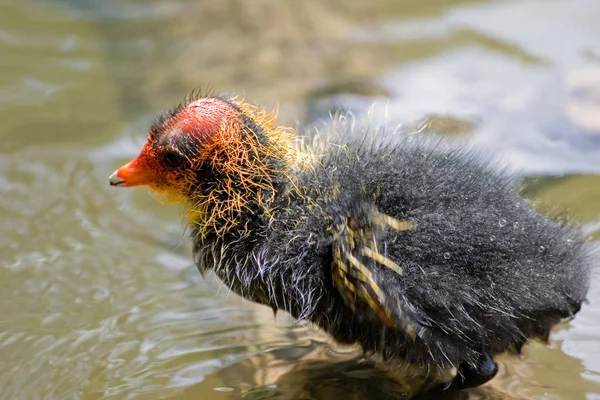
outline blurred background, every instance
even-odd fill
[[[274,320],[271,310],[242,301],[210,277],[202,279],[190,260],[188,242],[182,232],[179,209],[155,203],[144,190],[116,190],[108,186],[108,174],[137,154],[154,113],[177,103],[194,87],[208,85],[270,108],[280,107],[280,122],[296,126],[327,119],[330,112],[349,109],[359,116],[367,113],[374,102],[384,106],[372,112],[372,118],[411,129],[430,130],[467,140],[498,155],[512,169],[526,177],[526,192],[542,211],[566,210],[575,216],[591,239],[600,241],[600,0],[525,0],[519,1],[451,0],[3,0],[0,13],[0,391],[1,399],[324,399],[342,396],[348,399],[401,399],[403,383],[375,365],[361,361],[355,349],[335,349],[324,335],[303,324],[293,324],[282,314]],[[501,357],[501,372],[491,385],[462,393],[460,398],[600,399],[600,293],[595,282],[586,305],[574,321],[556,328],[549,346],[531,343],[521,358]]]

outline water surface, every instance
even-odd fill
[[[154,112],[173,105],[194,87],[206,84],[268,106],[280,105],[282,122],[293,124],[320,120],[332,110],[351,109],[359,116],[375,101],[384,106],[371,116],[411,129],[436,130],[473,143],[503,159],[507,166],[529,178],[528,193],[544,211],[569,210],[592,238],[600,239],[600,23],[600,3],[594,0],[511,1],[381,0],[365,3],[335,0],[322,1],[234,0],[214,2],[151,0],[6,0],[0,15],[0,234],[0,393],[2,398],[113,399],[205,399],[396,398],[403,387],[379,367],[360,361],[354,350],[331,347],[326,336],[281,314],[275,321],[270,310],[238,299],[212,278],[202,279],[192,264],[178,209],[155,203],[144,190],[116,190],[108,186],[107,175],[137,153]],[[600,293],[595,285],[588,304],[573,322],[556,327],[549,347],[536,342],[526,347],[523,358],[501,357],[501,372],[491,385],[461,394],[466,398],[600,399]]]

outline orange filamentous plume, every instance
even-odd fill
[[[207,163],[222,176],[208,192],[194,191],[186,201],[186,211],[185,215],[189,225],[193,225],[200,236],[210,232],[220,235],[234,228],[243,230],[247,228],[240,219],[241,212],[248,209],[251,204],[258,205],[266,217],[273,217],[270,205],[276,193],[273,181],[275,177],[284,177],[294,186],[293,178],[288,171],[309,166],[300,155],[295,133],[293,129],[276,125],[276,113],[269,113],[264,110],[236,99],[233,103],[241,110],[244,117],[251,121],[251,125],[238,120],[228,120],[222,124],[215,138],[202,151],[206,158],[191,161],[197,165]],[[260,132],[253,131],[252,125],[259,127]],[[196,179],[192,175],[186,179]]]

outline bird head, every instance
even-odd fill
[[[147,186],[163,202],[184,204],[188,223],[194,225],[198,233],[203,234],[211,231],[219,233],[244,225],[244,212],[269,214],[269,206],[277,191],[277,182],[289,177],[288,171],[298,160],[293,130],[275,125],[276,116],[239,100],[215,96],[197,95],[191,97],[172,110],[158,116],[148,132],[147,140],[137,157],[114,172],[109,179],[111,185],[120,187]]]

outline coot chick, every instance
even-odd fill
[[[494,355],[506,351],[518,351],[531,338],[547,339],[552,326],[578,312],[588,290],[590,265],[579,230],[565,223],[541,216],[517,193],[517,181],[476,154],[416,135],[403,137],[338,118],[330,130],[300,139],[291,129],[275,125],[275,116],[235,98],[201,94],[190,97],[176,108],[160,115],[152,125],[140,154],[109,177],[111,186],[147,185],[165,201],[184,204],[193,243],[194,260],[201,272],[212,270],[231,290],[243,297],[316,324],[342,344],[360,343],[365,352],[379,355],[391,365],[411,366],[450,373],[454,380],[443,386],[457,389],[482,385],[497,373]]]

